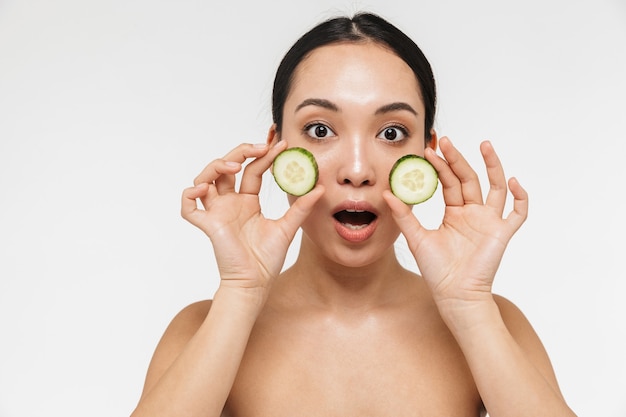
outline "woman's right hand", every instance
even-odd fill
[[[274,220],[265,218],[261,212],[258,195],[261,187],[263,173],[270,167],[275,157],[288,146],[284,140],[270,145],[240,144],[223,158],[212,161],[196,178],[193,187],[184,190],[182,198],[181,213],[185,219],[205,232],[212,242],[221,278],[221,288],[225,286],[250,290],[260,290],[262,297],[266,297],[272,280],[281,272],[288,248],[296,232],[313,208],[316,202],[323,193],[323,187],[319,186],[307,194],[297,199],[281,218]],[[245,166],[237,192],[235,175],[242,169],[242,164],[250,158],[255,159]],[[200,200],[202,207],[197,204]]]

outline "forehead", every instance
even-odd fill
[[[312,96],[326,98],[340,101],[346,95],[362,103],[373,101],[405,101],[423,109],[423,105],[419,85],[415,75],[409,66],[391,50],[380,44],[369,41],[356,43],[352,42],[330,44],[315,49],[299,64],[295,71],[289,96],[295,100]]]

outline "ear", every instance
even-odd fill
[[[267,144],[271,146],[276,143],[280,141],[280,136],[278,132],[277,131],[277,126],[274,122],[274,124],[272,124],[268,132],[267,138],[266,140]]]
[[[431,129],[430,134],[430,139],[426,146],[429,147],[435,151],[437,150],[438,140],[437,134],[435,130],[433,129]]]

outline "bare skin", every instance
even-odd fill
[[[491,189],[484,199],[477,175],[448,139],[434,136],[425,148],[424,110],[415,77],[403,61],[375,43],[334,44],[317,49],[297,68],[295,83],[286,101],[282,131],[271,128],[266,146],[240,145],[223,158],[210,163],[183,194],[182,215],[210,236],[222,280],[213,301],[203,301],[185,308],[170,324],[156,350],[147,375],[143,394],[133,416],[430,416],[481,416],[487,409],[491,417],[530,416],[574,416],[563,399],[546,352],[530,324],[512,303],[490,292],[505,246],[527,217],[528,195],[515,179],[506,180],[502,166],[490,142],[480,144]],[[305,146],[315,155],[321,170],[317,188],[301,198],[290,198],[291,207],[281,219],[269,220],[262,217],[258,199],[262,173],[268,170],[274,157],[288,146]],[[392,163],[407,152],[425,156],[439,172],[446,208],[440,228],[426,231],[407,206],[391,194],[386,179]],[[400,267],[392,245],[402,232],[422,274],[418,276]],[[375,213],[376,218],[363,227],[351,216],[337,221],[336,213],[352,206]],[[285,254],[298,228],[304,231],[296,264],[282,272]],[[234,176],[248,159],[239,190],[235,190]],[[514,198],[513,211],[502,217],[508,193]],[[388,129],[396,130],[397,138],[380,134]]]

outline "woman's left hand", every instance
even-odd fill
[[[510,179],[507,183],[501,163],[490,142],[483,142],[480,147],[486,168],[490,187],[486,200],[483,199],[478,176],[461,154],[446,137],[440,139],[440,148],[444,158],[440,157],[430,148],[426,149],[425,156],[433,165],[438,172],[443,190],[443,195],[446,206],[441,226],[435,230],[426,230],[413,214],[410,206],[403,203],[389,191],[384,191],[384,197],[391,209],[395,220],[405,237],[421,272],[439,306],[454,307],[463,304],[490,299],[493,280],[508,242],[526,219],[528,210],[528,195],[515,178]],[[513,209],[507,217],[503,218],[504,207],[509,189],[514,198]]]

